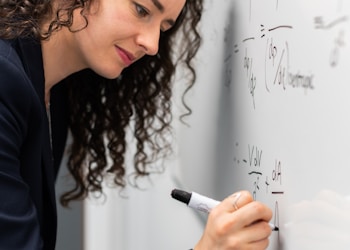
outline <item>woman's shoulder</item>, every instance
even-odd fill
[[[17,45],[17,40],[12,40],[0,39],[0,56],[2,60],[6,60],[1,62],[5,62],[6,61],[17,64],[21,64],[20,58],[19,57],[15,49],[16,43]]]
[[[33,99],[32,99],[35,95],[35,91],[31,82],[23,66],[23,64],[15,48],[17,42],[10,40],[4,40],[0,39],[0,98],[2,102],[9,102],[12,104],[28,105]]]
[[[3,82],[12,81],[19,78],[23,78],[25,74],[22,63],[18,54],[15,48],[16,44],[16,40],[8,40],[0,39],[0,85],[2,81]]]

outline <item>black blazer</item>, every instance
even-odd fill
[[[0,40],[0,249],[8,250],[25,249],[31,250],[46,249],[50,250],[55,248],[57,220],[54,188],[55,180],[66,137],[66,120],[56,123],[52,127],[54,140],[53,141],[54,154],[51,150],[49,126],[44,101],[44,78],[42,58],[40,43],[33,40],[20,40],[10,41]],[[51,116],[55,121],[62,119],[62,115],[58,112]],[[53,95],[54,109],[56,108],[59,95]],[[63,91],[58,89],[57,94]],[[57,156],[54,162],[53,155]]]

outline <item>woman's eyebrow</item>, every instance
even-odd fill
[[[152,2],[160,12],[164,12],[164,6],[157,0],[152,0]],[[166,21],[168,22],[171,27],[175,24],[175,21],[171,19],[167,19]]]
[[[163,12],[164,10],[164,6],[157,0],[152,0],[153,4],[157,7],[159,11]]]

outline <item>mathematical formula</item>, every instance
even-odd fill
[[[248,34],[239,40],[232,26],[232,20],[229,20],[224,28],[224,39],[225,47],[230,49],[226,50],[226,55],[223,62],[225,66],[224,79],[224,86],[229,87],[233,84],[244,84],[246,87],[246,92],[250,97],[253,110],[257,107],[256,99],[257,95],[272,94],[278,94],[287,91],[298,91],[300,88],[306,96],[308,92],[317,90],[317,83],[314,72],[311,65],[307,67],[299,67],[295,64],[291,67],[296,58],[304,57],[308,59],[311,55],[307,55],[308,48],[304,46],[302,50],[298,49],[304,38],[302,36],[299,41],[290,40],[289,37],[298,35],[299,30],[303,28],[290,21],[282,23],[283,17],[277,19],[280,24],[274,25],[269,25],[265,23],[263,17],[253,17],[251,12],[255,1],[249,1],[248,28],[240,35]],[[332,40],[328,44],[323,51],[327,56],[318,59],[322,62],[325,62],[331,68],[336,68],[342,61],[342,54],[347,45],[347,29],[349,25],[349,16],[341,13],[343,1],[334,2],[334,16],[318,15],[309,18],[305,26],[309,25],[313,29],[308,32],[315,32]],[[275,1],[275,12],[277,17],[280,8],[285,2]],[[261,20],[253,22],[253,18],[260,18]],[[242,76],[238,78],[237,74]],[[260,23],[257,25],[253,23]]]

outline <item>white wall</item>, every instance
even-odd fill
[[[56,250],[82,250],[82,238],[83,234],[82,231],[83,227],[82,214],[83,207],[81,202],[72,202],[70,208],[65,208],[60,205],[59,200],[59,196],[64,192],[68,190],[67,185],[71,182],[67,178],[67,172],[66,163],[67,159],[68,158],[64,157],[60,169],[56,184],[57,207],[58,221],[57,242],[56,246]]]

